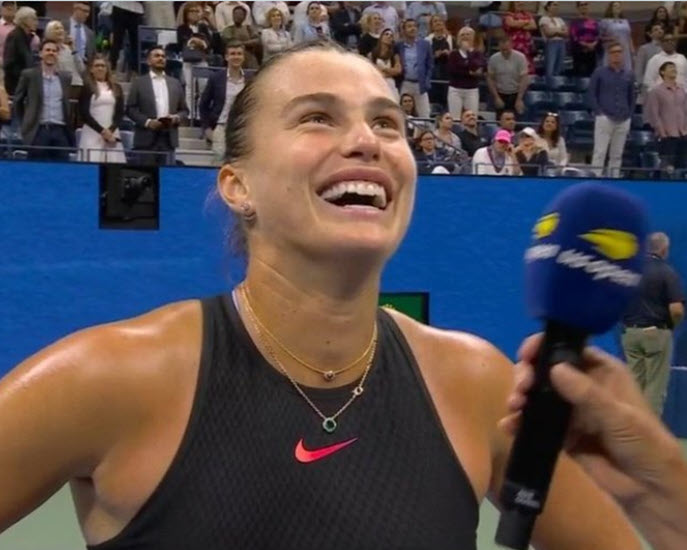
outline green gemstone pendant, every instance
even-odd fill
[[[323,420],[322,426],[324,430],[328,433],[333,433],[337,427],[337,424],[334,418],[328,417]]]

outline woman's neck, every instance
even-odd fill
[[[375,326],[379,289],[379,272],[370,275],[369,279],[345,290],[333,280],[331,286],[310,276],[312,271],[305,277],[291,277],[281,270],[258,260],[251,260],[244,284],[249,288],[250,304],[255,316],[270,332],[282,344],[298,357],[321,370],[339,370],[357,359],[369,344]],[[320,374],[310,371],[285,353],[277,353],[280,361],[297,382],[310,386],[330,387],[349,383],[357,379],[365,368],[365,361],[337,377],[336,382],[326,382]],[[257,330],[246,311],[241,311],[244,321],[259,348],[269,336]],[[268,345],[275,351],[278,347],[274,341],[268,339]]]

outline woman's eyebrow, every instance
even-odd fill
[[[334,94],[323,92],[319,92],[298,96],[292,99],[286,104],[282,110],[282,116],[286,115],[292,110],[304,104],[311,103],[316,103],[331,108],[343,109],[345,106],[343,100]],[[405,116],[400,106],[391,99],[383,97],[376,97],[367,104],[367,109],[373,111],[389,109],[396,111],[401,117]]]

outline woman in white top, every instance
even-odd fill
[[[272,57],[284,51],[292,46],[293,42],[289,33],[285,30],[284,19],[280,10],[276,7],[269,10],[266,17],[270,27],[266,28],[261,31],[261,40],[263,48],[263,63]]]
[[[124,114],[124,99],[122,89],[115,81],[106,57],[100,54],[96,54],[91,62],[88,73],[85,77],[84,85],[79,98],[79,109],[81,117],[84,121],[79,142],[80,159],[87,162],[108,163],[125,163],[126,160],[119,130],[119,126]]]
[[[72,37],[66,34],[62,21],[54,20],[49,22],[46,26],[43,38],[52,40],[57,43],[58,49],[57,70],[65,72],[69,72],[72,76],[72,86],[79,87],[83,85],[83,75],[85,71],[85,67],[83,62],[75,49],[72,48]]]
[[[569,33],[567,25],[558,15],[559,3],[554,1],[548,1],[544,7],[546,15],[540,18],[539,22],[541,33],[545,40],[545,72],[547,84],[551,90],[553,82],[553,77],[562,74],[564,61],[566,50],[566,43]]]
[[[399,101],[399,93],[395,79],[402,73],[402,67],[399,54],[395,52],[395,41],[393,29],[386,28],[382,33],[379,41],[368,56],[381,72],[385,79],[396,101]]]
[[[550,164],[561,167],[566,166],[569,159],[566,144],[561,131],[559,119],[557,113],[547,113],[542,120],[537,130],[540,146],[547,151]]]

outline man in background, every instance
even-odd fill
[[[662,415],[669,379],[673,341],[673,330],[684,318],[684,296],[680,280],[676,272],[667,262],[670,242],[666,233],[657,232],[649,235],[647,243],[648,256],[638,295],[623,317],[622,345],[627,362],[644,395],[658,417]]]

